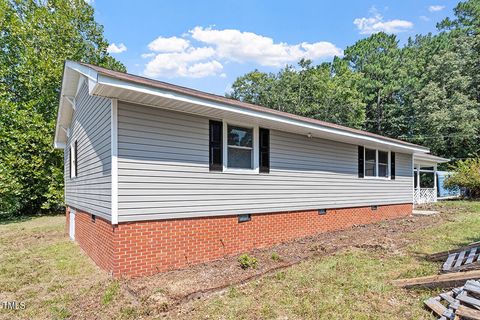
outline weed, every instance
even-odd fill
[[[119,283],[116,281],[115,281],[111,283],[106,289],[102,299],[102,304],[107,305],[105,304],[109,304],[115,297],[118,294],[119,290]]]
[[[242,254],[238,259],[238,261],[242,269],[255,268],[257,267],[257,259],[254,257],[252,257],[247,254]]]
[[[280,255],[278,253],[274,252],[271,255],[271,259],[276,262],[280,261],[281,259]]]

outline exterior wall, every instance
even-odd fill
[[[326,215],[319,215],[317,211],[304,211],[282,212],[252,215],[251,221],[239,223],[237,216],[206,217],[121,223],[117,226],[112,227],[105,221],[98,218],[94,225],[91,221],[90,215],[80,212],[76,213],[76,226],[77,240],[88,255],[105,270],[112,272],[115,277],[137,277],[180,268],[237,254],[256,248],[268,247],[281,242],[329,231],[344,229],[355,225],[366,224],[382,220],[408,216],[412,211],[412,204],[399,204],[393,205],[379,206],[377,210],[372,210],[371,206],[327,210]]]
[[[271,165],[269,174],[242,174],[209,172],[208,123],[209,119],[162,109],[119,102],[118,114],[119,222],[207,216],[216,216],[317,209],[322,208],[339,208],[378,205],[412,203],[412,155],[396,153],[396,180],[358,178],[357,146],[333,141],[314,138],[310,139],[305,136],[272,130],[270,134],[270,149]]]
[[[98,217],[93,222],[91,214],[78,210],[75,213],[75,240],[80,246],[97,265],[103,269],[112,272],[114,267],[114,250],[115,246],[114,241],[115,237],[114,232],[114,228],[108,220]],[[67,207],[66,213],[67,215],[67,221],[66,232],[68,235],[70,216],[70,208]]]
[[[76,109],[73,116],[70,133],[64,153],[65,173],[65,201],[67,205],[99,216],[110,220],[111,210],[111,100],[89,95],[86,81],[82,86],[76,98]],[[77,139],[77,151],[78,155],[77,164],[78,177],[70,178],[70,161],[69,154],[70,146]]]

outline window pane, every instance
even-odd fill
[[[365,149],[365,176],[376,176],[376,150],[370,149]]]
[[[252,169],[252,150],[250,149],[245,149],[233,148],[229,147],[228,150],[228,164],[227,162],[228,167],[233,168]]]
[[[365,165],[365,176],[376,176],[376,166],[374,162],[366,162]]]
[[[382,151],[378,151],[379,161],[379,163],[388,164],[388,152]]]
[[[230,126],[229,124],[228,129],[228,145],[237,146],[249,147],[251,148],[253,144],[253,130],[248,128],[244,128],[235,126]]]
[[[377,176],[382,177],[388,177],[388,165],[386,164],[381,164],[379,163],[378,169],[379,171],[379,175]]]
[[[369,149],[365,149],[365,161],[371,161],[375,162],[376,160],[376,150]]]

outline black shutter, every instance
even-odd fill
[[[362,146],[358,146],[358,177],[360,178],[364,178],[364,147]]]
[[[209,125],[209,165],[210,171],[223,171],[223,153],[222,144],[223,126],[222,122],[210,120]]]
[[[69,177],[72,178],[72,149],[73,148],[69,147],[69,156],[68,160],[69,160],[68,164],[69,168]]]
[[[391,152],[391,170],[390,175],[392,180],[395,180],[395,152]]]
[[[260,128],[259,131],[259,171],[262,173],[269,173],[270,163],[270,155],[269,157],[270,149],[270,144],[269,131],[268,129]]]
[[[77,145],[77,141],[75,141],[74,146],[74,151],[75,167],[75,177],[78,177],[78,160]]]

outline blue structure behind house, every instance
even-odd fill
[[[444,184],[445,180],[451,173],[447,171],[437,171],[438,187],[438,197],[442,198],[443,197],[457,197],[461,195],[460,190],[458,187],[450,189],[445,188]]]

